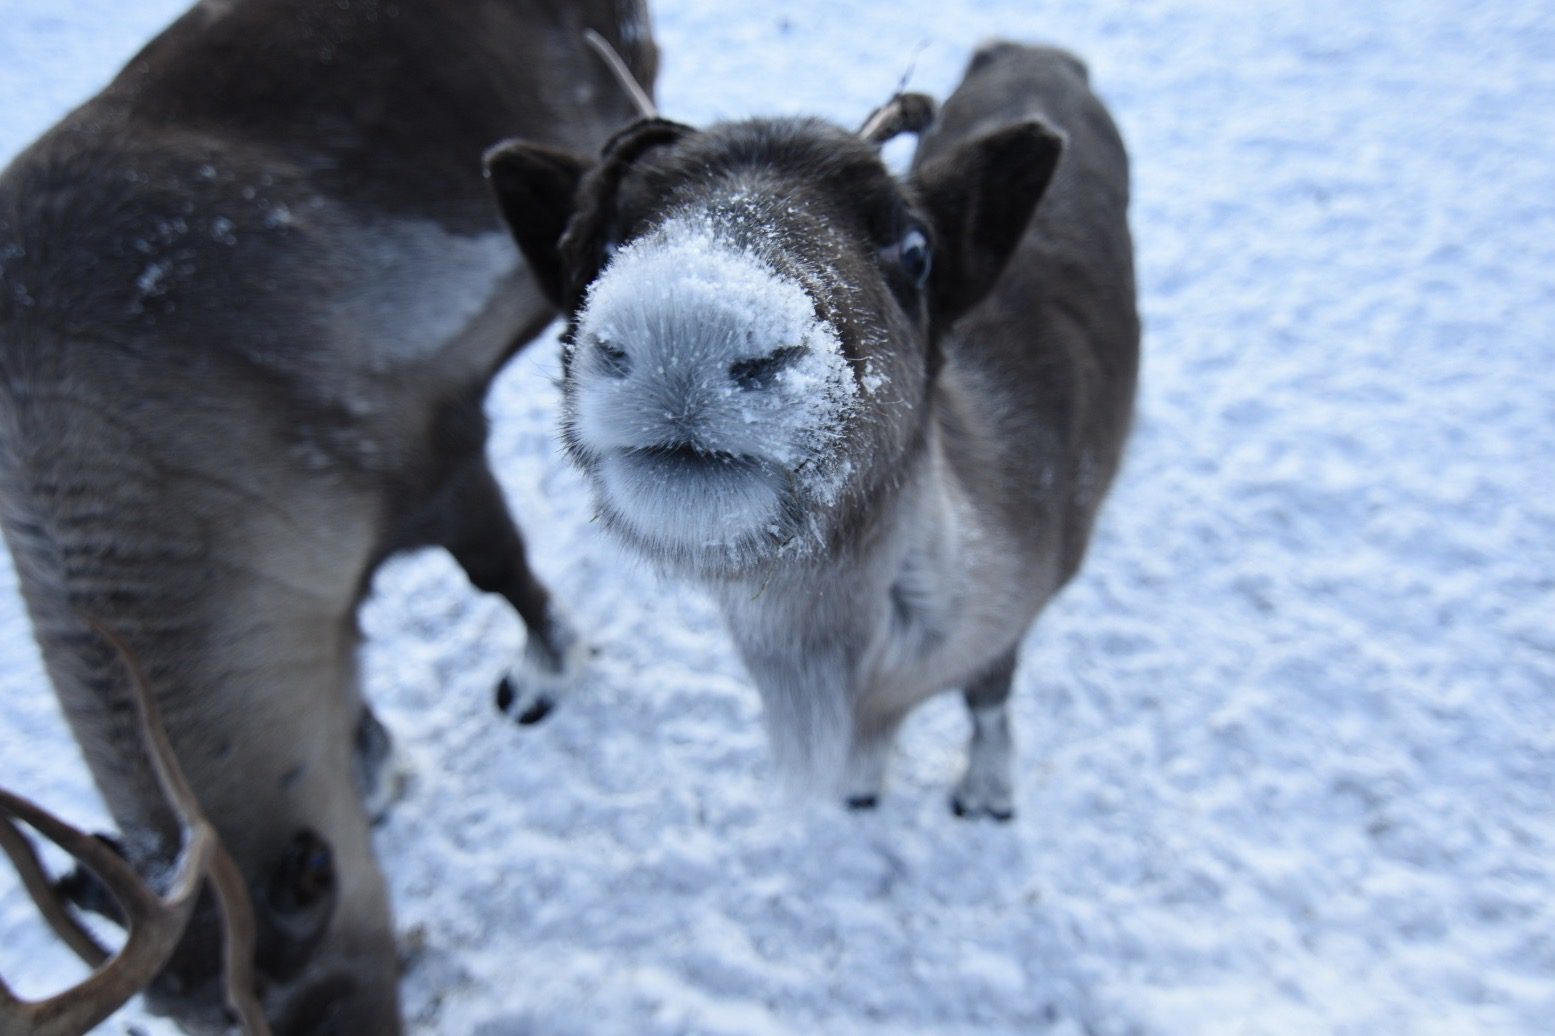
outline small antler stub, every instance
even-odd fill
[[[937,112],[937,103],[927,94],[912,92],[897,94],[870,115],[858,132],[861,137],[874,144],[883,144],[903,133],[921,133],[931,125]]]

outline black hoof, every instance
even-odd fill
[[[846,809],[856,812],[876,809],[878,805],[878,795],[867,795],[851,796],[846,799]]]
[[[126,925],[123,911],[118,901],[97,876],[83,865],[77,864],[73,869],[53,883],[53,890],[58,896],[82,910],[96,914],[122,927]],[[123,858],[124,854],[122,846],[112,835],[96,834],[94,838],[108,846],[114,853]]]
[[[950,807],[956,817],[966,819],[975,819],[986,817],[1000,823],[1010,823],[1014,818],[1015,814],[1013,809],[980,808],[974,809],[968,807],[956,796],[952,796],[950,800]]]
[[[551,700],[542,698],[530,706],[520,715],[516,717],[516,722],[521,725],[533,725],[546,718],[552,710],[554,704]],[[508,678],[504,677],[500,682],[495,692],[495,703],[498,711],[505,715],[509,714],[516,702],[517,694]]]
[[[546,718],[552,710],[553,702],[543,699],[533,705],[517,718],[517,722],[522,725],[534,725]]]

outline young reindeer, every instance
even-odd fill
[[[779,767],[844,789],[852,806],[874,805],[893,737],[908,709],[945,688],[961,687],[973,715],[970,760],[952,801],[958,815],[1013,816],[1007,701],[1020,641],[1041,609],[1077,570],[1129,428],[1139,341],[1127,208],[1127,162],[1119,136],[1076,59],[1061,51],[997,42],[981,49],[900,183],[882,165],[877,145],[899,130],[923,128],[931,107],[922,96],[898,98],[855,135],[816,120],[759,120],[694,128],[646,120],[610,141],[598,166],[538,144],[513,142],[488,155],[488,166],[523,251],[570,318],[564,364],[564,437],[572,457],[591,478],[603,522],[650,559],[712,585],[760,694]],[[536,205],[576,211],[560,240],[521,214]]]
[[[640,111],[584,37],[594,29],[651,85],[657,60],[642,0],[353,0],[204,0],[148,45],[110,85],[18,157],[0,178],[0,515],[46,666],[133,866],[147,875],[166,871],[178,850],[178,824],[136,739],[125,678],[90,623],[112,627],[144,664],[187,778],[254,895],[264,1009],[278,1033],[399,1031],[398,961],[390,912],[359,790],[386,751],[386,736],[359,693],[356,611],[376,567],[391,552],[419,545],[446,546],[480,589],[504,595],[530,631],[504,687],[511,713],[534,720],[569,680],[576,638],[526,564],[522,541],[484,457],[483,399],[498,368],[555,314],[502,227],[479,166],[484,148],[514,132],[569,148],[595,148]],[[189,1028],[223,1028],[215,911],[205,902],[147,1002]]]

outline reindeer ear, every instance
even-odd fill
[[[567,279],[559,244],[575,209],[577,190],[591,162],[570,152],[529,141],[513,139],[492,147],[484,156],[484,165],[504,218],[546,297],[559,308],[564,307],[564,289]]]
[[[938,241],[930,287],[930,299],[934,319],[942,325],[956,319],[984,298],[996,282],[1024,234],[1033,211],[1051,180],[1063,147],[1063,139],[1042,122],[1032,119],[986,134],[944,156],[929,160],[915,174],[916,183],[935,223]]]
[[[579,189],[576,209],[560,243],[562,264],[567,276],[562,286],[564,311],[581,304],[587,288],[607,261],[614,235],[619,232],[620,198],[623,182],[641,158],[653,149],[673,143],[696,132],[692,127],[655,117],[637,121],[617,132],[604,146],[600,162],[585,176]]]

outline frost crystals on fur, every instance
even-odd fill
[[[747,250],[734,247],[703,219],[681,218],[622,249],[592,288],[579,320],[573,374],[578,379],[572,424],[577,445],[598,462],[596,484],[603,508],[633,534],[685,555],[710,550],[736,555],[758,541],[814,542],[791,529],[795,493],[809,502],[834,503],[843,474],[827,455],[841,436],[858,390],[835,328],[818,316],[806,289]]]

